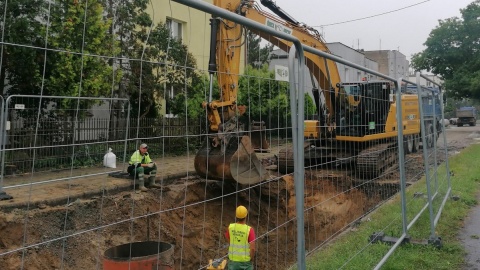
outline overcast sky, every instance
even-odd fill
[[[275,0],[276,4],[298,21],[305,23],[310,26],[317,26],[337,23],[371,16],[375,17],[347,23],[315,28],[323,33],[327,42],[340,42],[350,47],[368,50],[398,50],[406,56],[409,61],[412,54],[422,51],[425,47],[423,45],[432,29],[438,26],[438,20],[454,17],[461,17],[460,10],[474,1],[472,0],[377,0]],[[403,9],[380,16],[374,16],[398,9]],[[271,13],[268,9],[264,8],[267,12]]]

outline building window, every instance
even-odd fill
[[[174,19],[167,18],[166,23],[168,30],[169,28],[170,33],[170,37],[174,38],[178,40],[182,40],[182,32],[183,26],[181,22],[173,20]]]

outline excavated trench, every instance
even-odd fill
[[[160,241],[174,245],[173,261],[175,269],[198,269],[207,264],[209,259],[219,258],[227,253],[227,246],[223,234],[228,224],[234,220],[234,210],[237,204],[247,205],[250,210],[248,223],[256,230],[258,252],[255,269],[283,269],[294,263],[296,259],[296,236],[294,179],[290,176],[283,176],[281,180],[269,182],[251,189],[244,189],[233,183],[203,180],[193,177],[173,181],[166,187],[144,193],[122,192],[112,195],[99,196],[76,201],[68,206],[60,206],[29,210],[19,209],[0,214],[0,253],[9,253],[0,257],[0,264],[4,270],[24,268],[36,270],[49,269],[101,269],[105,250],[127,243],[146,241]],[[398,192],[398,172],[392,172],[385,178],[372,182],[356,179],[349,170],[320,170],[306,172],[305,187],[305,222],[306,248],[310,250],[323,244],[387,198]],[[423,168],[417,167],[417,172]]]

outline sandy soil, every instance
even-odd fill
[[[295,262],[296,225],[293,220],[295,211],[295,197],[292,177],[286,176],[279,181],[272,181],[252,189],[240,189],[233,183],[206,181],[194,178],[176,180],[164,188],[138,194],[127,190],[114,195],[99,196],[74,201],[68,205],[37,208],[29,210],[21,209],[0,213],[0,255],[1,270],[16,269],[42,270],[51,269],[102,269],[103,252],[109,248],[131,242],[152,240],[166,242],[174,245],[174,269],[198,269],[207,264],[208,259],[219,258],[227,252],[223,234],[227,225],[234,220],[234,209],[237,204],[247,205],[250,210],[248,223],[256,230],[258,255],[255,264],[256,269],[283,269]],[[309,209],[305,216],[306,249],[311,250],[332,236],[332,231],[337,233],[397,191],[388,181],[382,184],[384,188],[373,187],[362,189],[352,189],[355,180],[346,171],[327,171],[307,172],[305,202]],[[480,133],[469,127],[453,127],[447,131],[449,153],[454,154],[472,142]],[[422,167],[420,153],[410,156],[410,176],[421,175]]]

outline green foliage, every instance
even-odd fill
[[[462,19],[455,17],[440,21],[438,26],[432,30],[426,42],[423,44],[428,47],[423,51],[414,55],[412,59],[412,64],[418,71],[423,69],[441,75],[445,81],[445,87],[449,96],[460,98],[469,98],[480,99],[480,46],[479,42],[480,36],[480,0],[475,0],[465,8],[461,10]]]
[[[267,65],[263,65],[259,70],[247,65],[244,75],[239,78],[238,104],[248,106],[247,112],[250,119],[257,121],[265,121],[268,119],[275,119],[278,117],[284,120],[289,116],[289,96],[287,88],[288,83],[275,81],[274,78],[274,72],[269,70]]]
[[[89,0],[72,4],[68,2],[61,2],[52,8],[52,13],[60,15],[52,18],[48,39],[51,46],[62,51],[55,55],[47,55],[47,64],[50,68],[49,76],[45,80],[46,91],[43,95],[79,96],[94,97],[109,96],[112,86],[112,79],[113,69],[105,58],[101,58],[97,56],[113,56],[117,50],[112,36],[107,33],[110,26],[110,21],[103,18],[103,7],[95,0]],[[92,107],[94,101],[82,101],[79,105],[77,100],[68,100],[68,104],[64,104],[73,114],[78,105],[81,109]],[[117,72],[114,80],[119,81],[121,73]]]
[[[113,70],[106,59],[99,56],[110,56],[116,52],[116,45],[112,36],[107,33],[111,22],[103,18],[104,8],[95,0],[77,2],[63,1],[52,2],[50,6],[35,0],[15,0],[8,2],[7,7],[5,28],[8,33],[6,41],[17,44],[53,49],[48,51],[15,45],[6,47],[2,59],[4,67],[1,78],[3,83],[2,88],[8,87],[8,94],[37,94],[62,96],[89,97],[106,96],[112,88],[112,76]],[[90,108],[95,102],[73,100],[64,102],[60,107],[66,112],[73,112],[75,108]],[[117,73],[113,80],[118,81],[121,73]],[[49,101],[44,100],[42,105],[45,109]],[[0,4],[2,11],[4,6]]]
[[[206,75],[199,77],[194,77],[194,80],[192,82],[192,87],[188,89],[177,94],[171,101],[171,112],[180,117],[184,117],[188,115],[189,119],[196,119],[206,116],[206,112],[201,105],[203,102],[208,100],[210,84],[210,79]],[[219,92],[218,82],[213,76],[212,81],[212,97],[219,97]]]
[[[34,50],[26,46],[41,47],[45,47],[44,32],[44,25],[41,20],[45,20],[47,6],[44,1],[36,0],[14,0],[10,1],[0,1],[0,19],[4,31],[2,31],[3,41],[7,43],[25,45],[25,46],[2,45],[3,53],[1,56],[2,62],[0,73],[0,92],[2,95],[7,88],[12,93],[26,93],[33,94],[38,93],[41,86],[41,82],[44,52],[40,50]]]
[[[134,45],[132,58],[129,63],[130,71],[128,81],[126,88],[132,102],[133,115],[139,115],[140,118],[158,116],[158,106],[163,98],[168,98],[167,93],[173,89],[175,93],[187,91],[194,91],[192,81],[198,81],[198,76],[196,72],[196,61],[192,54],[188,52],[187,46],[181,43],[181,41],[170,37],[169,30],[164,23],[160,23],[147,34],[143,36],[141,41]],[[137,61],[142,58],[145,61]]]
[[[316,114],[317,109],[313,99],[309,94],[305,93],[305,106],[304,110],[305,114],[305,119],[309,118],[308,117],[313,115]]]
[[[269,70],[267,65],[263,65],[261,68],[257,69],[247,65],[244,76],[240,76],[239,83],[238,104],[248,106],[247,112],[251,120],[260,121],[264,121],[267,123],[280,122],[282,128],[290,122],[291,113],[290,112],[290,96],[288,83],[274,80],[275,76],[274,71]],[[306,116],[315,114],[316,108],[312,98],[307,94],[305,94],[305,105],[304,112]]]
[[[95,97],[109,96],[130,97],[132,106],[131,116],[157,117],[167,91],[173,90],[174,94],[184,91],[193,92],[192,81],[199,81],[196,72],[196,61],[180,40],[169,38],[169,30],[163,22],[153,27],[152,19],[146,11],[149,1],[143,0],[95,1],[97,0],[48,2],[36,0],[14,0],[0,3],[0,21],[5,21],[5,41],[15,46],[3,46],[2,67],[0,74],[1,90],[8,89],[8,95],[17,94]],[[74,100],[57,103],[56,112],[64,111],[63,115],[72,117],[74,113],[83,112],[96,102]],[[43,100],[43,109],[52,104],[50,100]],[[52,50],[33,49],[47,47]],[[50,113],[49,117],[59,117]],[[32,108],[38,104],[29,104]],[[48,110],[44,110],[44,114],[49,114]]]
[[[261,49],[260,44],[262,39],[251,31],[248,31],[247,38],[247,63],[251,66],[257,68],[261,68],[265,64],[269,63],[270,52],[272,51],[274,46],[271,44],[266,44]]]

